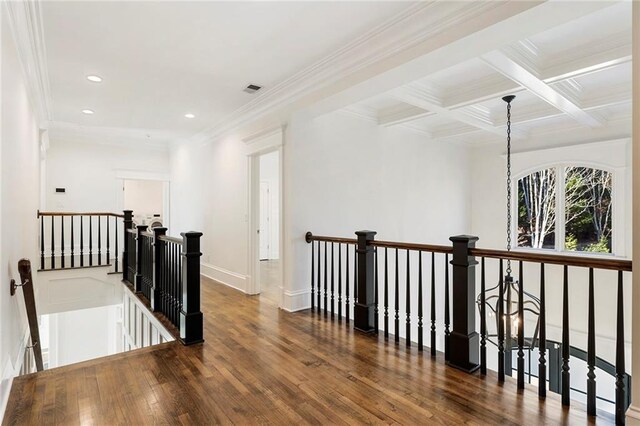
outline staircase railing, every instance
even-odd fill
[[[176,330],[180,341],[186,345],[203,342],[203,315],[200,308],[200,240],[202,233],[198,232],[181,233],[181,239],[166,235],[167,228],[158,227],[149,232],[147,226],[140,225],[133,229],[132,211],[124,211],[124,225],[123,279],[148,305],[153,312],[163,315]]]
[[[117,224],[125,219],[122,214],[106,212],[37,212],[40,228],[40,270],[52,270],[107,266],[114,266],[114,272],[120,272],[119,245],[123,237],[119,230],[123,228]]]
[[[31,267],[31,262],[26,259],[21,259],[18,264],[18,270],[21,280],[21,284],[12,283],[11,294],[15,294],[16,287],[22,287],[30,332],[30,347],[33,351],[37,371],[43,371],[44,368],[38,320]]]
[[[539,397],[546,398],[547,378],[553,379],[551,390],[559,389],[563,405],[570,405],[572,389],[570,359],[581,351],[570,345],[569,284],[570,270],[581,269],[587,272],[588,311],[586,360],[588,372],[585,378],[588,415],[596,416],[596,369],[607,364],[596,353],[595,312],[595,294],[596,276],[600,279],[599,285],[608,286],[615,308],[615,372],[608,366],[604,371],[615,375],[615,417],[618,424],[624,423],[626,410],[629,404],[630,378],[625,369],[624,312],[624,274],[632,271],[632,261],[602,257],[592,257],[482,249],[474,247],[478,237],[462,235],[450,238],[452,245],[435,245],[376,241],[374,231],[358,231],[356,239],[306,235],[306,241],[311,244],[311,309],[321,316],[348,323],[353,311],[354,329],[369,333],[384,332],[385,339],[392,335],[397,344],[403,335],[406,346],[412,346],[415,339],[419,351],[424,349],[425,322],[430,336],[428,343],[432,357],[437,355],[437,348],[443,349],[447,364],[470,373],[477,371],[485,375],[487,371],[487,341],[496,337],[498,381],[505,382],[505,375],[513,375],[512,356],[516,353],[517,388],[525,387],[525,366],[524,351],[536,349],[539,355],[537,364],[538,380]],[[547,326],[547,274],[544,265],[559,265],[563,272],[558,280],[562,290],[562,325],[560,344],[550,348]],[[559,374],[550,376],[547,369],[547,352],[554,349],[561,349]],[[497,333],[489,335],[487,301],[490,297],[495,302]],[[525,312],[537,314],[535,326],[529,337],[525,338]],[[487,272],[491,266],[495,270],[497,286],[487,287]],[[504,264],[507,259],[514,262],[514,278],[506,274]],[[537,292],[535,310],[526,300]],[[476,275],[479,279],[480,291],[476,292]],[[480,320],[480,334],[476,326],[477,316]],[[479,275],[475,269],[480,264]]]

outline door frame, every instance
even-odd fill
[[[163,210],[162,212],[163,226],[170,229],[170,177],[168,174],[160,173],[147,172],[124,170],[116,170],[116,184],[118,188],[116,192],[118,198],[117,200],[117,204],[119,212],[123,210],[124,202],[123,186],[125,180],[146,180],[159,181],[163,182]]]
[[[260,224],[260,157],[271,152],[278,152],[278,161],[279,177],[278,181],[279,191],[279,218],[279,234],[271,238],[278,238],[280,247],[282,247],[283,239],[283,130],[279,127],[257,137],[243,140],[247,145],[248,173],[248,214],[247,269],[247,280],[246,293],[254,295],[261,292],[260,275],[260,240],[258,232]],[[278,305],[282,308],[284,290],[281,282],[279,289],[279,298]],[[283,277],[284,265],[284,258],[280,254],[279,269],[279,275]]]

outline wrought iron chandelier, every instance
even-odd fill
[[[489,317],[495,319],[495,332],[487,332],[487,340],[498,347],[499,351],[510,353],[517,347],[511,330],[518,329],[519,310],[518,309],[519,281],[513,278],[511,260],[507,258],[505,274],[495,286],[486,290],[485,303]],[[506,226],[506,249],[509,253],[512,248],[512,184],[511,161],[511,103],[515,98],[514,94],[501,98],[507,105],[507,147],[506,187],[507,191],[506,204],[507,221]],[[530,350],[537,346],[539,326],[540,300],[535,296],[523,290],[523,319],[525,311],[535,315],[536,325],[533,334],[529,337],[524,337],[525,345],[523,349]],[[504,343],[498,339],[501,325],[504,333]],[[476,305],[481,309],[481,295],[477,296]],[[499,306],[502,299],[503,305]],[[504,271],[500,271],[501,276]]]

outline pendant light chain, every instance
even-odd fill
[[[506,231],[507,251],[511,251],[512,239],[511,233],[512,219],[512,215],[511,204],[512,200],[511,175],[511,102],[515,96],[511,97],[507,97],[503,98],[507,104],[507,175],[506,179],[507,189],[507,224]],[[512,271],[511,264],[511,260],[507,258],[506,269],[507,276],[510,276]]]

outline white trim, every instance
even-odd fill
[[[310,289],[302,289],[304,290],[290,291],[284,291],[283,295],[283,299],[281,308],[288,312],[295,312],[303,310],[309,309],[311,305],[310,298]]]
[[[170,174],[164,173],[141,171],[120,169],[116,169],[115,172],[117,180],[118,179],[145,180],[170,181]]]
[[[261,290],[260,283],[260,243],[258,231],[260,224],[260,156],[275,151],[279,153],[279,215],[280,226],[278,235],[280,252],[279,275],[283,276],[285,258],[283,254],[284,232],[283,210],[284,188],[283,157],[284,153],[283,143],[284,127],[279,131],[266,133],[252,144],[247,153],[248,169],[247,183],[248,187],[247,209],[248,213],[247,228],[247,277],[246,294],[259,294]],[[282,288],[279,297],[281,308],[284,298]]]
[[[130,147],[132,143],[139,147],[142,146],[146,149],[150,149],[162,151],[168,151],[170,143],[184,139],[186,136],[180,133],[147,129],[86,126],[72,123],[52,121],[46,124],[53,141],[60,140],[74,142],[98,144],[112,146],[117,146]]]
[[[237,273],[205,262],[201,262],[201,275],[202,275],[222,284],[235,289],[244,293],[247,293],[246,289],[247,287],[248,276]]]
[[[640,407],[637,407],[632,404],[631,404],[628,409],[625,415],[626,419],[627,425],[634,426],[640,426]]]
[[[42,19],[41,2],[37,0],[20,2],[6,1],[2,2],[5,6],[8,14],[10,26],[24,75],[26,78],[30,100],[36,113],[39,127],[43,127],[51,118],[51,94],[46,57],[46,52]]]

